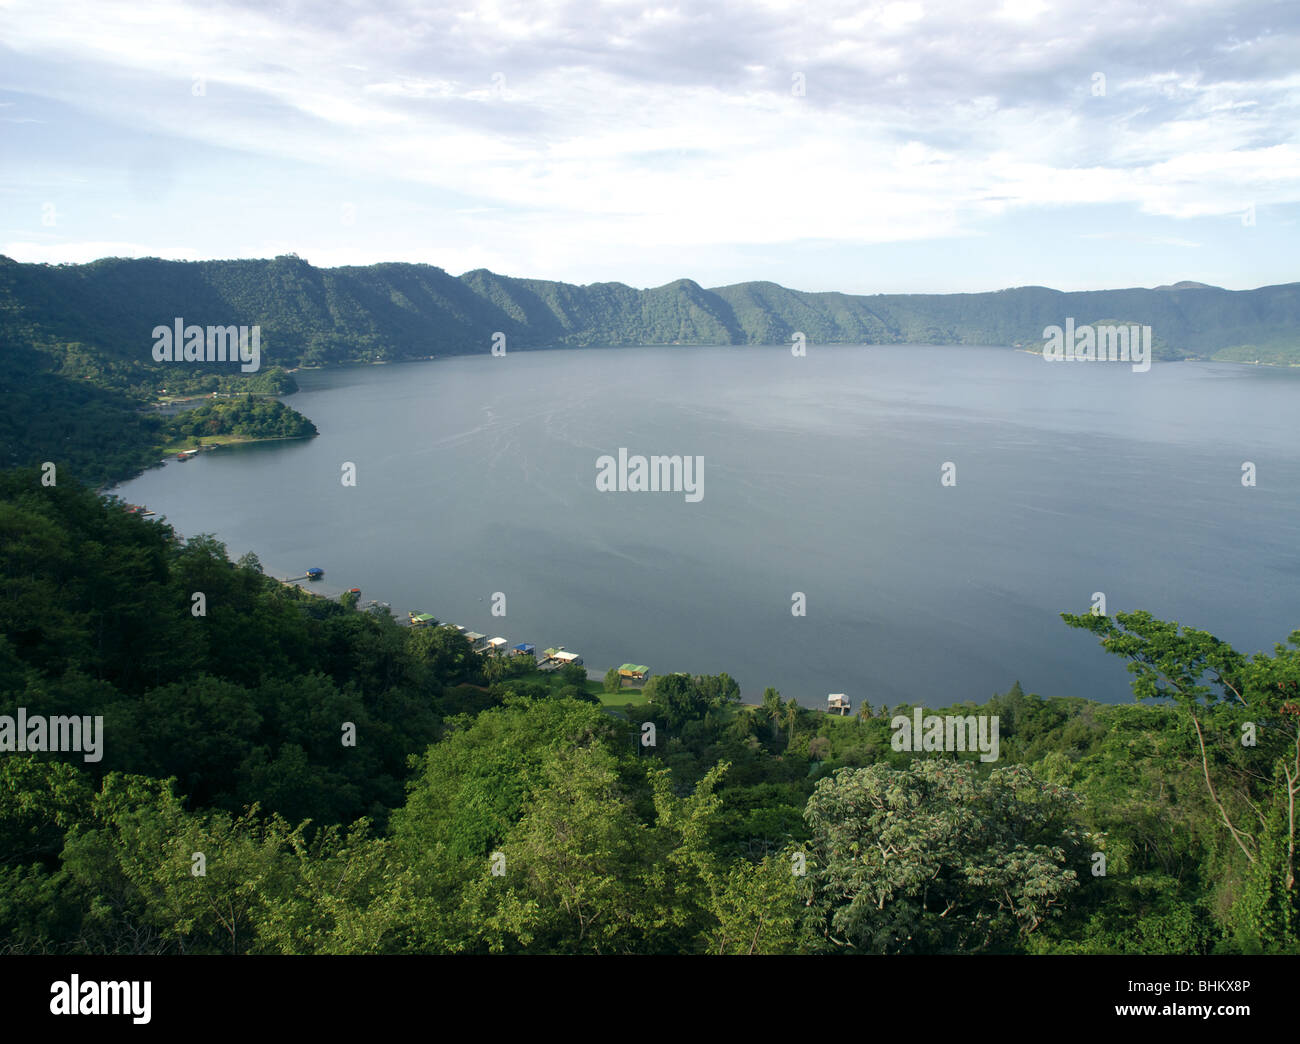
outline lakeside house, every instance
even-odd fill
[[[408,613],[409,622],[412,627],[419,627],[428,626],[436,623],[436,618],[431,613],[417,613],[412,611]]]
[[[637,665],[626,663],[619,667],[620,682],[623,679],[628,679],[636,681],[644,681],[649,672],[649,668],[644,665]]]
[[[544,656],[539,664],[539,668],[545,671],[551,671],[556,670],[568,664],[583,665],[583,660],[579,654],[567,651],[562,647],[549,648],[544,651]]]
[[[851,711],[851,704],[845,693],[837,693],[833,694],[829,694],[827,698],[827,713],[838,712],[842,717]]]
[[[503,637],[497,636],[488,640],[486,649],[490,653],[495,654],[499,654],[503,652],[508,643],[507,639]]]
[[[526,655],[535,656],[536,652],[535,645],[531,643],[520,643],[515,645],[511,651],[513,655]]]

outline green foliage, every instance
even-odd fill
[[[920,760],[900,771],[883,766],[841,771],[818,784],[805,813],[812,829],[809,857],[813,904],[823,913],[826,938],[835,945],[872,953],[1000,951],[1014,947],[1059,911],[1069,892],[1077,886],[1076,856],[1080,833],[1074,817],[1078,798],[1068,790],[1036,780],[1023,767],[995,768],[985,777],[969,762]]]
[[[255,399],[249,394],[239,399],[215,401],[181,413],[171,418],[163,428],[170,437],[235,435],[258,439],[299,438],[315,436],[318,432],[314,424],[292,409],[273,399]]]
[[[687,278],[640,291],[618,283],[579,285],[499,275],[480,269],[456,278],[431,265],[393,264],[319,269],[294,256],[267,260],[188,262],[110,258],[83,265],[51,266],[0,260],[0,332],[10,343],[34,346],[54,357],[61,372],[125,390],[213,383],[193,390],[262,390],[264,372],[274,366],[386,361],[483,350],[496,330],[506,333],[512,346],[788,343],[795,330],[817,343],[1029,344],[1041,340],[1044,328],[1072,315],[1116,315],[1151,326],[1181,354],[1295,362],[1300,355],[1298,302],[1292,285],[1237,292],[1199,285],[1077,293],[1030,287],[975,294],[928,295],[807,293],[760,281],[707,289]],[[151,360],[151,340],[141,334],[171,315],[191,322],[260,325],[263,371],[232,375],[228,364],[178,366]]]
[[[1137,704],[1114,706],[1028,694],[1019,686],[959,712],[1000,717],[1000,765],[892,750],[889,715],[843,718],[802,708],[769,689],[759,707],[738,706],[739,688],[729,676],[658,675],[645,689],[652,702],[620,713],[593,700],[582,668],[542,675],[528,657],[480,657],[453,627],[400,628],[387,612],[367,612],[270,581],[253,554],[232,565],[221,542],[203,534],[187,540],[74,483],[43,487],[35,471],[0,472],[0,713],[103,715],[104,760],[87,763],[77,752],[0,756],[0,953],[681,953],[930,952],[1145,953],[1292,952],[1298,948],[1293,819],[1300,760],[1300,631],[1269,655],[1244,656],[1210,635],[1141,614],[1067,618],[1131,661]],[[658,725],[658,744],[640,745],[642,720]],[[207,616],[190,612],[193,591],[207,595]],[[340,742],[343,723],[357,730],[355,747]]]
[[[418,632],[398,627],[390,617],[355,612],[269,580],[252,564],[232,566],[221,543],[202,535],[181,543],[164,523],[144,520],[76,485],[43,487],[34,472],[0,474],[0,678],[0,714],[25,706],[33,713],[103,715],[106,738],[103,762],[84,767],[97,777],[108,771],[176,778],[192,800],[233,811],[252,801],[285,814],[330,824],[372,813],[381,819],[401,800],[407,758],[437,736],[441,688],[465,663],[428,663],[413,646]],[[354,749],[341,746],[341,723],[354,722],[362,739]],[[205,592],[208,614],[197,618],[189,611],[193,591]]]
[[[1233,888],[1225,897],[1234,909],[1229,919],[1240,947],[1269,950],[1294,946],[1298,907],[1295,856],[1298,829],[1294,811],[1300,791],[1300,631],[1292,632],[1287,645],[1276,644],[1273,657],[1262,653],[1248,658],[1211,634],[1137,612],[1107,616],[1062,614],[1068,625],[1099,635],[1103,649],[1127,659],[1137,699],[1169,700],[1185,730],[1186,742],[1178,754],[1185,771],[1199,772],[1220,840],[1236,847],[1247,864],[1233,877],[1245,877],[1245,888]]]
[[[708,952],[722,955],[797,954],[803,945],[804,926],[801,922],[802,897],[793,862],[794,850],[789,850],[765,857],[757,863],[739,861],[718,883],[710,906],[718,925],[709,931],[706,942]]]

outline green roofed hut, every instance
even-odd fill
[[[649,672],[649,668],[644,665],[637,665],[625,663],[618,669],[620,678],[625,678],[637,681],[644,681]]]

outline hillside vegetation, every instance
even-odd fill
[[[1300,785],[1300,631],[1270,656],[1244,657],[1211,636],[1139,613],[1065,618],[1135,665],[1137,705],[1117,706],[1010,691],[954,712],[999,716],[1000,758],[985,764],[977,753],[915,753],[892,742],[892,715],[911,716],[910,703],[835,718],[768,690],[760,707],[740,707],[734,679],[667,674],[649,680],[643,705],[604,709],[582,688],[583,670],[554,684],[527,658],[480,657],[453,627],[401,628],[389,614],[309,595],[265,577],[252,554],[233,564],[211,536],[182,540],[162,521],[146,521],[79,486],[44,487],[33,470],[0,473],[0,953],[1173,953],[1296,952],[1300,913],[1295,882],[1296,800]],[[99,756],[14,750],[14,721],[19,716],[103,716]]]
[[[1041,340],[1044,328],[1072,317],[1081,325],[1112,316],[1153,327],[1155,337],[1178,356],[1300,362],[1300,283],[1236,292],[1191,283],[1159,288],[1065,293],[1036,286],[987,293],[854,296],[840,293],[807,293],[760,281],[706,289],[688,278],[640,291],[619,283],[576,285],[472,271],[457,278],[434,266],[396,263],[321,269],[289,254],[272,259],[192,262],[110,258],[83,265],[25,265],[0,257],[0,336],[6,345],[33,346],[47,355],[55,372],[125,389],[152,392],[167,381],[189,380],[192,368],[231,375],[231,367],[166,366],[152,361],[150,330],[180,317],[188,323],[261,326],[262,368],[405,359],[489,350],[494,333],[505,333],[508,350],[553,346],[783,343],[800,331],[813,343],[909,343],[1027,345]]]

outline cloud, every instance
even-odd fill
[[[1300,85],[1292,57],[1300,48],[1300,14],[1293,4],[1228,0],[1198,4],[1194,17],[1171,17],[1137,2],[1007,0],[990,20],[985,3],[716,3],[705,6],[487,0],[458,9],[394,0],[311,9],[188,3],[146,8],[119,0],[71,0],[53,13],[42,0],[16,0],[0,9],[0,36],[26,72],[10,90],[73,108],[106,129],[127,125],[171,141],[244,152],[249,180],[265,186],[278,164],[305,164],[333,180],[404,182],[412,196],[455,200],[442,216],[440,249],[500,255],[511,240],[535,256],[615,239],[626,249],[820,240],[878,244],[970,235],[986,222],[1042,209],[1104,204],[1178,220],[1300,200],[1300,158],[1294,140]],[[791,92],[794,74],[804,77],[805,95]]]

